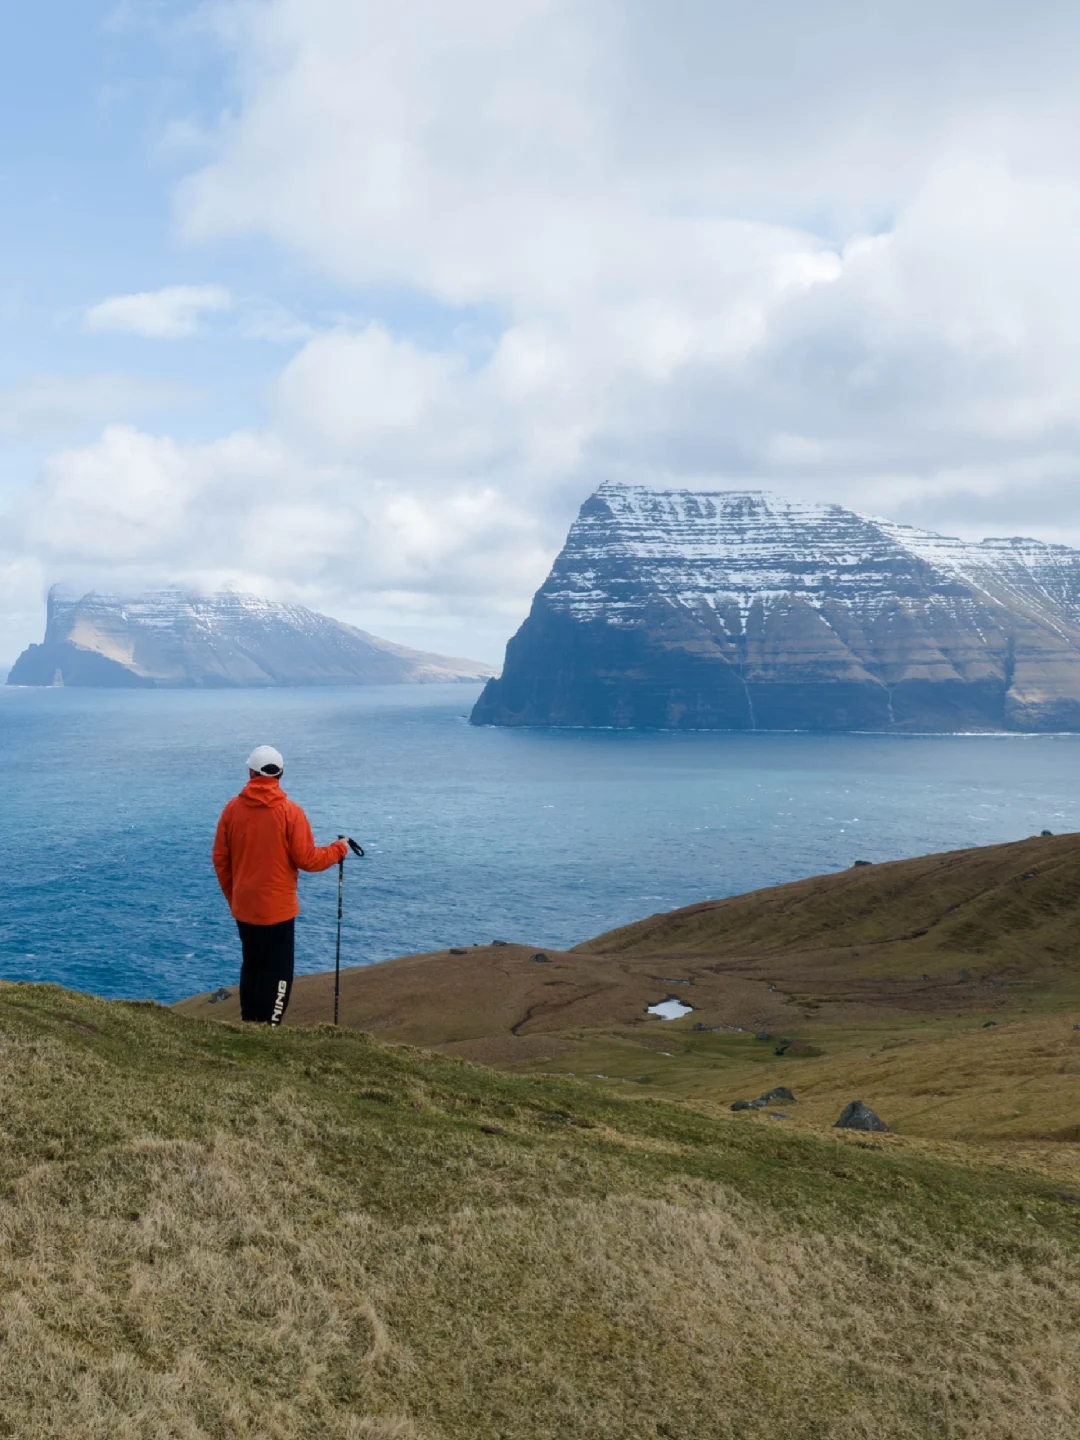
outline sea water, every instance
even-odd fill
[[[343,964],[364,964],[404,953],[504,939],[561,948],[660,910],[872,861],[1080,828],[1080,737],[646,733],[473,728],[466,721],[477,688],[457,685],[254,691],[132,691],[0,688],[0,978],[53,981],[101,995],[171,999],[236,982],[240,947],[209,858],[220,807],[246,781],[245,757],[256,743],[275,744],[286,756],[285,788],[306,809],[320,844],[348,831],[368,853],[346,863]],[[296,958],[301,972],[333,966],[337,871],[301,876]]]

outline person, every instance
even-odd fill
[[[288,1007],[294,975],[294,927],[299,908],[297,892],[297,871],[316,872],[326,870],[345,858],[349,848],[348,836],[322,848],[315,845],[305,812],[280,787],[285,760],[273,746],[259,745],[248,758],[249,780],[241,792],[227,803],[217,825],[212,857],[219,884],[239,929],[242,951],[240,998],[242,1020],[280,1025]]]

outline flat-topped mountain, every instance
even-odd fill
[[[482,663],[408,649],[300,606],[227,591],[202,597],[171,589],[127,598],[91,592],[79,598],[65,598],[55,587],[49,597],[44,643],[29,645],[6,678],[9,685],[49,685],[155,687],[260,687],[477,681],[493,675],[493,668]]]
[[[526,620],[508,645],[503,673],[489,682],[471,717],[476,724],[692,728],[950,731],[954,730],[1080,730],[1080,551],[1028,539],[994,539],[968,543],[826,505],[791,502],[762,492],[690,492],[605,483],[586,501]]]

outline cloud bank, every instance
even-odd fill
[[[270,387],[264,426],[196,446],[114,425],[95,444],[52,455],[19,511],[22,545],[51,574],[74,568],[242,582],[371,621],[458,625],[490,639],[513,629],[580,499],[603,477],[698,485],[764,485],[971,535],[1019,531],[1080,542],[1080,284],[1074,243],[1080,217],[1079,15],[1064,3],[858,4],[684,0],[662,8],[635,0],[464,0],[451,8],[431,0],[270,0],[203,10],[232,68],[236,100],[210,137],[210,159],[176,188],[175,227],[187,244],[270,242],[341,291],[340,319],[304,340]],[[174,338],[230,302],[225,289],[178,286],[101,302],[86,323]]]

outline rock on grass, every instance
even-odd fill
[[[834,1127],[865,1131],[888,1132],[890,1127],[873,1111],[860,1100],[854,1100],[845,1107]]]

